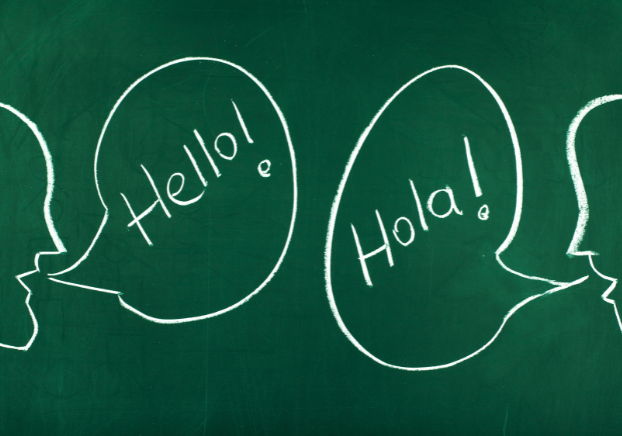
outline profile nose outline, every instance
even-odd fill
[[[30,338],[26,344],[22,346],[18,346],[2,343],[0,343],[0,347],[5,348],[26,351],[31,347],[38,333],[39,329],[38,322],[30,304],[32,292],[22,279],[30,275],[40,272],[38,263],[41,255],[55,255],[63,253],[67,251],[58,234],[55,228],[51,214],[50,208],[53,195],[55,178],[54,177],[52,158],[45,140],[35,123],[24,114],[8,104],[0,103],[0,108],[7,110],[16,116],[27,125],[36,138],[40,146],[43,153],[46,165],[47,180],[46,194],[43,207],[43,214],[49,234],[53,241],[57,251],[36,253],[34,260],[35,269],[14,276],[20,284],[27,292],[27,296],[25,302],[27,308],[33,325],[33,332]]]

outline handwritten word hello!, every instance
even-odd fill
[[[177,198],[184,188],[185,176],[179,172],[175,172],[170,176],[166,185],[166,194],[170,201],[179,206],[187,206],[197,202],[204,196],[208,183],[193,154],[187,146],[183,145],[184,150],[204,188],[200,194],[190,200],[181,200]],[[148,181],[156,196],[154,203],[137,216],[125,194],[120,193],[133,219],[127,224],[128,228],[136,225],[149,246],[154,245],[142,225],[141,220],[150,214],[159,203],[167,218],[171,218],[172,216],[163,199],[151,175],[145,166],[141,164],[142,169],[146,176]],[[224,160],[231,161],[236,157],[238,150],[236,138],[233,134],[224,131],[215,138],[213,146],[217,154]],[[217,178],[221,177],[220,169],[211,154],[208,150],[200,133],[195,128],[193,132],[213,171]],[[243,132],[249,144],[254,144],[253,140],[250,136],[247,127],[239,110],[232,99],[232,104]],[[271,161],[267,159],[260,162],[257,168],[259,175],[265,178],[270,177]],[[230,154],[224,153],[221,149],[225,139],[230,142],[231,150]],[[171,192],[171,184],[177,177],[179,181],[179,186],[176,191]]]

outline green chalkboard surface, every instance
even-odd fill
[[[8,0],[0,3],[0,233],[0,435],[616,435],[622,433],[622,321],[617,310],[621,228],[622,61],[618,46],[622,36],[622,5],[615,2],[337,1],[24,1]]]

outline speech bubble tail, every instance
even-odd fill
[[[499,251],[496,254],[496,259],[502,268],[511,273],[520,277],[530,280],[540,281],[548,283],[554,286],[566,287],[571,285],[576,282],[562,282],[545,278],[535,276],[531,276],[521,273],[510,268],[501,260]]]
[[[51,212],[51,205],[55,183],[52,157],[46,142],[37,125],[24,114],[8,104],[0,103],[0,108],[7,110],[16,116],[27,125],[36,138],[40,146],[43,153],[46,165],[47,181],[46,196],[44,202],[43,212],[47,228],[55,246],[59,252],[67,252],[55,228]]]
[[[62,275],[69,272],[73,270],[77,267],[85,260],[86,260],[94,247],[102,232],[106,224],[108,219],[109,213],[108,209],[104,205],[105,211],[102,221],[93,240],[88,248],[82,256],[74,263],[69,267],[58,272],[54,273],[48,274],[48,276],[55,276]]]
[[[32,295],[32,291],[30,289],[22,279],[30,275],[34,274],[38,272],[38,270],[33,270],[18,275],[15,277],[21,285],[27,292],[27,295],[25,300],[25,304],[28,310],[32,323],[33,327],[33,331],[30,338],[27,343],[23,346],[18,346],[2,343],[0,343],[0,347],[3,348],[12,349],[22,351],[28,351],[38,334],[39,328],[37,320],[35,315],[30,305],[30,300]]]
[[[76,283],[60,280],[52,277],[48,277],[49,280],[52,281],[69,286],[74,287],[90,290],[98,292],[120,295],[122,294],[121,292],[102,288],[94,287]]]

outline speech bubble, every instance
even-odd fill
[[[428,70],[409,81],[387,100],[361,135],[348,161],[331,209],[325,251],[325,282],[330,307],[341,331],[358,350],[382,366],[409,371],[427,371],[451,367],[478,355],[495,341],[512,315],[529,302],[581,282],[587,277],[568,283],[527,275],[508,267],[500,258],[517,235],[523,204],[523,172],[518,136],[506,106],[495,90],[474,71],[455,65],[447,65]]]
[[[211,57],[193,57],[175,60],[152,70],[135,81],[118,99],[105,122],[97,144],[94,169],[98,195],[105,210],[101,224],[89,247],[79,259],[68,268],[50,275],[51,280],[68,285],[117,295],[122,306],[147,320],[164,324],[182,323],[215,317],[240,307],[263,289],[275,275],[283,261],[293,233],[297,203],[296,164],[294,151],[285,117],[267,89],[255,76],[234,63]]]

